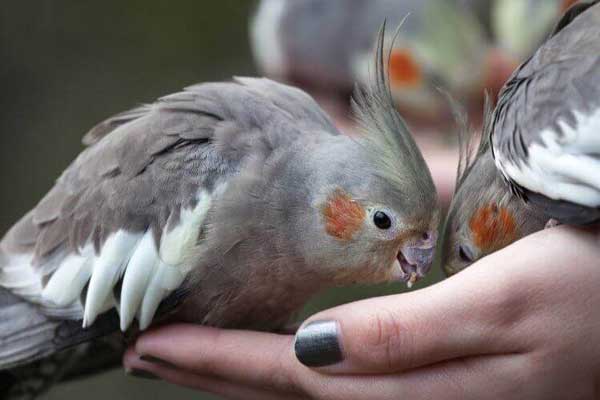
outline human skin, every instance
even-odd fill
[[[561,226],[539,232],[481,260],[466,270],[440,283],[414,292],[365,300],[326,310],[306,321],[337,320],[344,361],[328,367],[308,368],[298,361],[294,351],[294,336],[244,331],[223,330],[189,325],[166,326],[142,335],[124,357],[125,368],[135,374],[145,371],[172,383],[214,393],[228,399],[446,399],[545,399],[595,399],[600,393],[600,304],[599,232]],[[150,363],[139,356],[155,357]]]

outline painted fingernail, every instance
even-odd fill
[[[176,368],[176,366],[175,365],[156,357],[149,355],[142,355],[138,358],[143,361],[157,365],[169,368]]]
[[[319,367],[331,365],[341,362],[343,359],[343,355],[339,340],[339,329],[337,321],[315,321],[310,323],[303,327],[297,332],[294,346],[297,359],[303,364],[309,367]]]
[[[125,371],[128,376],[144,379],[155,380],[160,380],[160,378],[150,372],[145,370],[133,369],[128,369]]]

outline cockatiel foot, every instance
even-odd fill
[[[553,218],[552,218],[548,220],[544,228],[544,229],[548,229],[553,228],[562,224],[557,220]]]

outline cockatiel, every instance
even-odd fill
[[[440,115],[446,104],[438,91],[440,87],[452,93],[454,97],[480,105],[482,92],[486,87],[497,91],[516,65],[496,52],[477,15],[489,6],[486,0],[262,0],[251,26],[251,34],[255,57],[259,66],[267,75],[301,84],[330,98],[335,94],[345,102],[356,81],[365,83],[368,79],[373,40],[382,21],[386,18],[397,23],[405,19],[390,57],[390,82],[395,100],[402,111],[409,113],[414,120],[431,119]]]
[[[458,272],[482,257],[504,247],[526,235],[542,229],[555,221],[578,224],[597,222],[600,184],[593,171],[600,166],[594,150],[598,142],[593,135],[600,127],[600,5],[595,1],[573,6],[560,21],[550,39],[515,73],[505,86],[493,115],[488,111],[481,144],[473,160],[462,164],[455,195],[445,225],[443,243],[444,269],[448,275]],[[469,160],[469,145],[463,145],[463,160]]]
[[[490,149],[489,136],[483,136],[477,149],[473,148],[478,137],[469,132],[466,116],[456,108],[456,114],[460,123],[460,159],[454,195],[446,218],[441,245],[442,251],[442,267],[446,275],[450,276],[464,269],[481,258],[498,250],[527,235],[543,229],[549,218],[522,201],[512,193],[496,167]],[[484,133],[491,122],[492,111],[488,100],[484,114]]]
[[[145,330],[155,321],[186,321],[220,327],[277,330],[318,290],[338,285],[395,281],[413,282],[427,273],[433,260],[439,214],[436,193],[428,168],[400,115],[394,109],[384,66],[384,28],[378,39],[373,85],[355,95],[355,111],[363,129],[357,137],[342,136],[317,104],[303,91],[265,79],[240,78],[228,83],[202,83],[114,117],[93,128],[83,139],[87,146],[37,206],[17,223],[0,243],[0,370],[16,367],[115,331]]]

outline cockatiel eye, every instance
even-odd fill
[[[373,222],[378,229],[386,230],[390,228],[392,224],[390,217],[384,212],[382,211],[376,211],[373,215]]]
[[[471,263],[475,261],[475,258],[472,251],[468,246],[460,245],[458,247],[458,251],[459,257],[462,261],[467,263]]]

